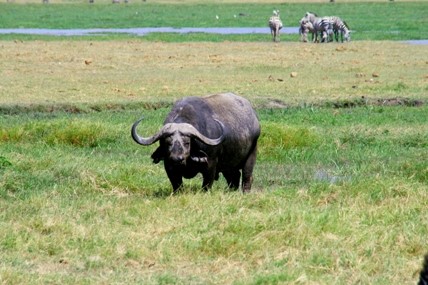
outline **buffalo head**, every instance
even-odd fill
[[[143,118],[141,118],[133,124],[131,131],[132,137],[137,144],[148,146],[160,140],[161,146],[153,153],[152,157],[155,163],[157,163],[161,160],[167,160],[175,164],[185,164],[189,158],[194,162],[207,163],[207,155],[201,150],[191,156],[191,143],[192,139],[196,139],[207,145],[214,146],[218,145],[224,140],[224,127],[223,123],[215,119],[215,120],[220,126],[222,135],[215,139],[208,138],[202,134],[193,126],[187,123],[168,123],[163,126],[161,130],[151,137],[145,138],[138,135],[136,131],[137,126],[141,122]]]

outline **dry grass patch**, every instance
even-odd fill
[[[394,42],[352,42],[348,44],[336,44],[322,45],[284,42],[279,44],[227,42],[221,43],[173,43],[129,41],[103,42],[76,41],[70,42],[16,42],[4,41],[0,43],[1,92],[0,103],[8,105],[18,104],[99,103],[113,102],[130,103],[138,101],[156,102],[160,100],[172,101],[187,95],[199,95],[227,91],[240,93],[255,103],[261,104],[274,100],[293,104],[352,99],[362,97],[389,98],[399,96],[421,99],[426,97],[427,89],[426,71],[428,54],[427,47]],[[291,72],[296,72],[298,76],[290,77]]]

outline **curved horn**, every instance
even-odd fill
[[[214,146],[220,144],[224,139],[224,124],[220,121],[216,119],[214,119],[219,125],[221,129],[221,133],[220,137],[215,139],[211,139],[205,136],[199,132],[196,128],[189,124],[181,124],[187,126],[184,128],[180,128],[180,132],[182,133],[191,135],[198,139],[205,144]]]
[[[162,133],[162,130],[153,136],[148,138],[144,138],[138,135],[136,131],[136,129],[138,125],[143,119],[145,117],[141,117],[140,119],[135,122],[132,126],[131,131],[132,139],[133,137],[134,141],[141,145],[150,145],[157,141],[161,137]]]
[[[198,131],[195,127],[190,124],[186,123],[168,123],[164,125],[160,131],[151,137],[147,138],[143,138],[137,134],[136,129],[138,125],[143,119],[143,116],[133,124],[131,130],[131,135],[135,142],[142,145],[150,145],[154,143],[167,134],[171,134],[178,131],[182,134],[186,135],[190,135],[198,139],[204,143],[208,145],[214,146],[220,144],[224,139],[224,127],[223,123],[216,119],[214,119],[219,125],[221,129],[221,133],[222,133],[220,137],[216,139],[211,139],[205,136]]]

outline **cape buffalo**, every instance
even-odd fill
[[[201,172],[203,178],[202,186],[205,190],[211,188],[214,180],[218,180],[220,171],[225,178],[230,188],[237,189],[240,183],[241,171],[242,169],[242,189],[244,193],[250,191],[253,179],[252,174],[256,159],[257,141],[260,134],[260,125],[256,114],[249,101],[232,93],[226,93],[200,97],[186,97],[176,102],[164,122],[163,126],[160,131],[151,137],[145,138],[138,135],[136,129],[142,118],[134,123],[131,130],[132,138],[140,145],[150,145],[159,140],[160,144],[151,157],[156,164],[163,159],[165,170],[175,192],[181,187],[183,182],[182,178],[192,178]]]

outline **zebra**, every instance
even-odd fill
[[[345,41],[350,41],[350,30],[346,22],[341,19],[340,17],[335,16],[331,16],[329,17],[323,17],[322,20],[323,21],[321,25],[326,29],[328,36],[329,41],[333,41],[333,34],[336,41],[337,43],[339,40],[339,33],[341,37],[341,42],[343,42],[343,38],[345,37]]]
[[[321,18],[317,17],[313,23],[312,22],[314,29],[314,33],[315,37],[314,42],[327,42],[332,41],[333,37],[333,26],[331,22],[329,21],[328,17],[325,17]],[[320,36],[320,40],[318,40],[318,36]]]
[[[308,33],[311,33],[312,37],[312,41],[314,40],[314,36],[315,30],[312,23],[307,19],[304,17],[300,20],[299,35],[301,36],[301,40],[302,42],[306,42],[308,41],[307,37]]]
[[[326,42],[333,41],[333,35],[337,42],[339,41],[339,35],[340,33],[342,43],[344,37],[346,41],[350,41],[350,32],[351,32],[347,23],[337,16],[325,17],[320,18],[316,14],[311,12],[307,12],[304,18],[312,23],[314,27],[314,31],[315,37],[314,42],[318,42],[318,33],[321,33],[321,42]]]
[[[279,43],[280,39],[279,37],[280,35],[280,30],[283,26],[283,24],[280,18],[279,11],[280,10],[273,10],[273,14],[270,18],[268,24],[269,28],[270,27],[272,38],[274,42],[278,41]]]
[[[322,35],[322,39],[325,38],[326,33],[327,35],[327,30],[325,25],[325,21],[322,20],[324,19],[320,17],[319,18],[317,14],[311,12],[307,12],[303,18],[302,18],[301,22],[307,21],[311,23],[313,27],[312,38],[313,42],[318,42],[318,34],[321,33]]]
[[[334,28],[333,22],[332,22],[330,17],[323,17],[321,20],[319,29],[322,34],[321,42],[333,42]]]
[[[340,18],[336,16],[332,16],[331,18],[330,16],[333,25],[333,29],[336,41],[338,42],[339,40],[339,35],[340,33],[341,41],[342,42],[343,42],[345,37],[345,41],[348,42],[351,40],[351,36],[350,34],[351,32],[347,23]]]

